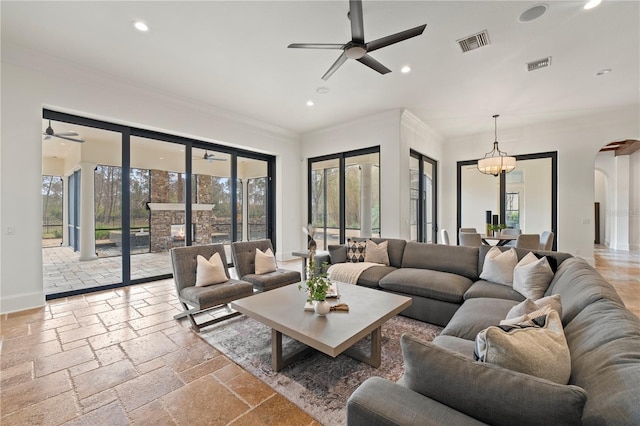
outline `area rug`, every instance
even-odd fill
[[[382,367],[375,368],[342,354],[335,358],[315,351],[278,372],[271,370],[271,328],[245,316],[240,316],[208,328],[199,335],[210,344],[246,370],[270,386],[302,409],[323,425],[329,426],[346,424],[346,402],[355,389],[369,377],[378,376],[394,381],[398,380],[403,373],[403,362],[400,344],[401,334],[410,333],[428,341],[433,340],[443,328],[401,316],[390,319],[382,328]],[[283,345],[285,353],[303,344],[283,335]],[[370,343],[370,335],[356,344],[368,350]]]

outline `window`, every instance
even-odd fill
[[[430,158],[417,152],[412,150],[410,153],[409,165],[410,183],[410,235],[411,241],[415,241],[431,243],[437,241],[437,167],[437,162]]]
[[[379,146],[366,149],[309,159],[308,182],[308,220],[316,229],[315,238],[319,249],[326,249],[328,245],[343,243],[346,239],[354,237],[380,237],[380,161]]]

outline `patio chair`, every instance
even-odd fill
[[[220,255],[226,276],[230,278],[223,244],[207,245],[179,247],[170,250],[175,284],[179,300],[184,308],[184,312],[178,314],[173,318],[178,319],[186,316],[189,320],[194,331],[199,332],[201,328],[205,327],[235,316],[240,315],[240,312],[232,311],[227,304],[233,301],[253,294],[253,287],[251,283],[234,279],[230,279],[223,283],[206,286],[196,286],[197,266],[197,256],[201,255],[208,260],[216,253]],[[196,322],[195,315],[218,307],[226,309],[228,313],[201,323]]]
[[[519,248],[533,250],[539,250],[540,244],[540,234],[521,234],[517,236],[516,244],[516,248]]]
[[[551,251],[553,247],[554,237],[555,237],[554,232],[548,231],[544,231],[541,233],[540,240],[540,250]]]
[[[257,274],[255,268],[256,249],[260,249],[264,253],[270,250],[273,252],[271,241],[267,239],[250,241],[236,242],[231,243],[231,249],[233,261],[237,274],[240,279],[251,283],[256,291],[263,292],[287,285],[295,283],[301,282],[301,276],[300,272],[274,267],[275,271]]]

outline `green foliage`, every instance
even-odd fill
[[[322,301],[326,299],[326,296],[331,284],[331,282],[326,273],[315,274],[315,261],[314,259],[315,251],[309,252],[308,273],[308,278],[305,284],[308,295],[307,302],[318,301]],[[305,287],[300,283],[297,288],[300,290]],[[325,261],[323,264],[324,270],[328,264]]]
[[[496,224],[498,225],[493,224],[487,225],[491,231],[497,231],[508,228],[506,224]]]
[[[109,239],[109,235],[110,231],[108,230],[95,230],[96,240],[105,240]]]

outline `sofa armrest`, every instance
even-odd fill
[[[402,383],[409,388],[419,393],[486,423],[509,426],[516,424],[523,426],[547,424],[562,425],[580,425],[587,394],[582,388],[571,385],[561,385],[550,381],[502,368],[492,364],[475,361],[454,352],[420,340],[405,333],[401,338],[405,370]]]
[[[347,402],[347,425],[352,426],[365,426],[378,425],[382,426],[399,425],[457,425],[461,426],[485,424],[468,416],[396,383],[379,377],[373,377],[366,380],[351,396]]]

